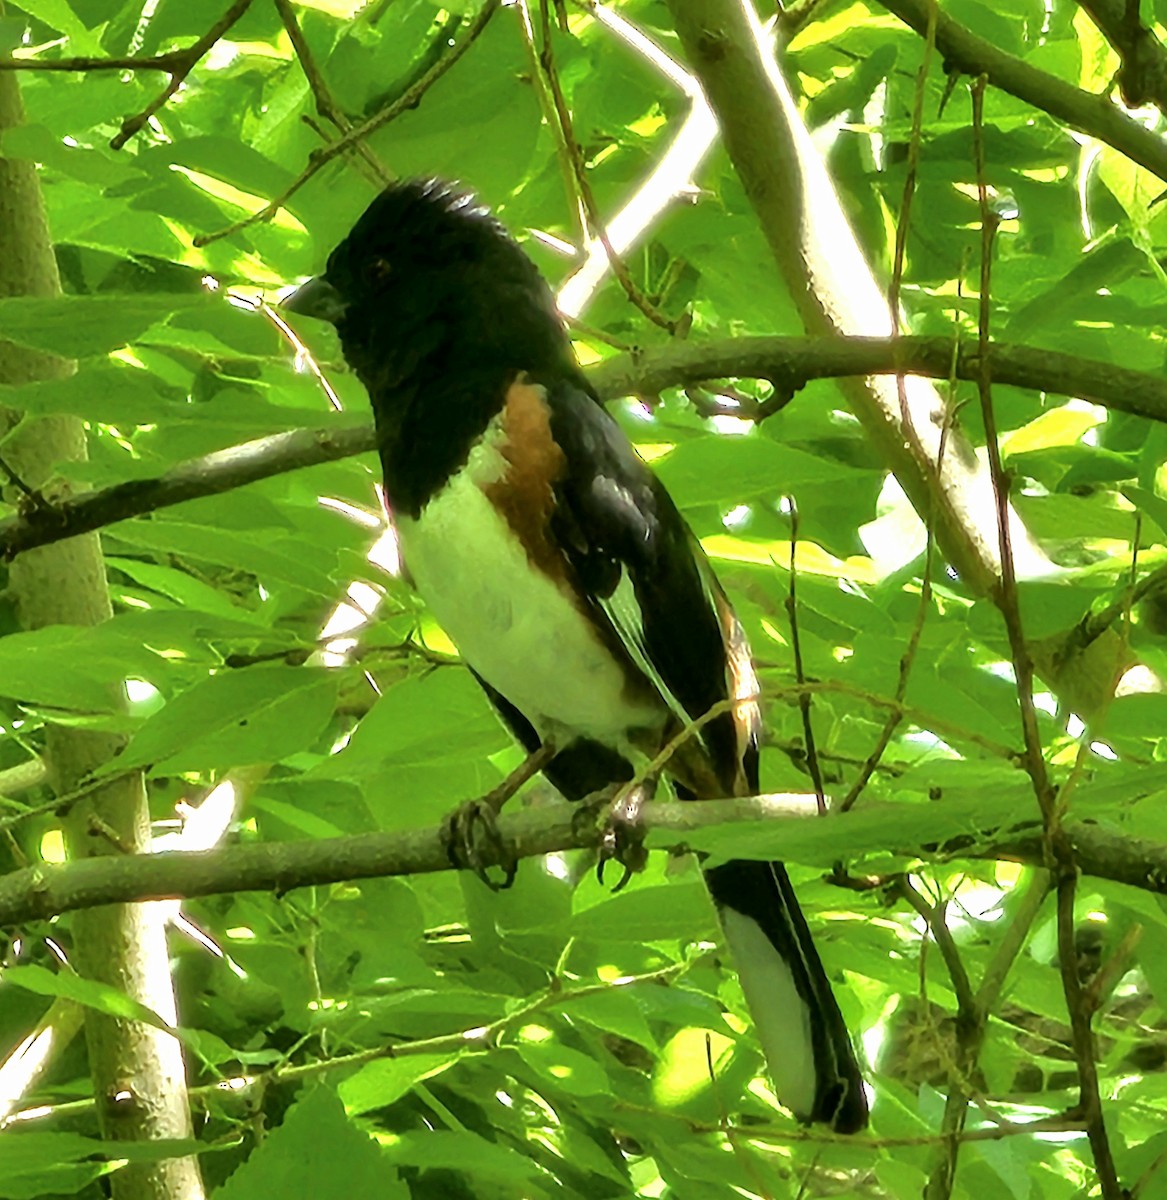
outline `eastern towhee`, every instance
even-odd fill
[[[680,729],[724,700],[737,701],[687,740],[666,768],[680,797],[696,799],[757,793],[760,713],[747,640],[702,550],[665,490],[600,403],[582,373],[546,282],[498,221],[469,195],[438,180],[393,185],[379,195],[328,259],[327,269],[284,301],[288,311],[327,320],[337,328],[345,358],[370,393],[386,489],[407,571],[438,622],[454,641],[507,727],[529,752],[548,741],[557,751],[544,773],[573,802],[626,779]],[[866,1125],[867,1103],[852,1043],[785,870],[779,863],[738,859],[704,870],[779,1099],[799,1117],[850,1133]]]

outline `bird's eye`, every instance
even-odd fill
[[[381,257],[376,257],[368,262],[365,268],[365,278],[370,283],[382,283],[391,275],[392,267],[388,259]]]

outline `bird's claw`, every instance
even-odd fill
[[[596,870],[597,880],[603,885],[607,863],[613,861],[619,863],[622,869],[621,877],[611,890],[616,894],[625,887],[634,874],[644,869],[649,855],[644,845],[644,832],[640,819],[640,810],[654,789],[654,780],[629,788],[626,783],[615,784],[602,790],[585,802],[586,808],[578,815],[593,822],[600,813],[603,819]]]
[[[475,799],[462,804],[447,816],[442,823],[442,835],[450,862],[455,868],[473,871],[481,881],[493,891],[507,890],[513,883],[517,872],[518,861],[512,844],[501,835],[497,823],[497,811],[494,805],[483,799]],[[504,875],[501,881],[492,878],[489,872],[491,867],[498,867]]]

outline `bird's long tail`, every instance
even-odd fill
[[[735,859],[704,872],[723,927],[779,1100],[801,1119],[830,1124],[837,1132],[856,1132],[867,1124],[868,1109],[858,1062],[844,1021],[784,867],[779,863]]]

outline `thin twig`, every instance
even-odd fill
[[[203,35],[189,48],[176,54],[168,85],[138,114],[125,118],[118,133],[111,140],[110,145],[113,150],[119,150],[160,110],[179,89],[195,66],[250,7],[252,0],[236,0],[229,10]]]
[[[38,757],[32,757],[27,760],[0,770],[0,797],[8,798],[41,785],[48,779],[48,771],[43,759]]]
[[[797,577],[796,554],[799,533],[797,505],[794,496],[787,496],[790,526],[789,586],[785,604],[790,629],[792,656],[795,677],[799,690],[798,700],[806,748],[806,763],[813,784],[820,813],[826,813],[826,802],[820,765],[815,742],[811,709],[811,695],[804,689],[805,677],[797,615],[796,581]]]
[[[907,239],[910,223],[919,163],[919,154],[922,137],[923,110],[927,79],[935,46],[936,18],[937,7],[936,0],[930,0],[928,25],[926,30],[923,57],[917,74],[912,113],[904,184],[896,230],[892,271],[888,295],[892,337],[898,337],[902,327],[900,300]],[[901,419],[905,430],[912,430],[912,423],[903,374],[897,375]],[[943,455],[938,455],[939,462],[943,463]]]
[[[933,938],[944,962],[958,1004],[958,1020],[976,1021],[976,1001],[970,980],[946,920],[947,905],[943,899],[933,904],[915,888],[908,876],[900,876],[896,890],[919,915]]]
[[[275,6],[290,40],[320,115],[329,120],[342,135],[351,131],[352,126],[348,117],[336,102],[317,64],[300,26],[290,0],[274,0]],[[354,147],[383,186],[392,183],[393,175],[362,138],[354,141]]]
[[[0,473],[8,480],[9,484],[17,489],[31,508],[38,509],[47,507],[47,503],[40,492],[30,487],[2,456],[0,459]]]
[[[978,1010],[987,1015],[995,1006],[1014,962],[1024,946],[1030,931],[1050,890],[1052,882],[1048,871],[1038,869],[1027,884],[1012,919],[1008,922],[993,957],[984,972],[976,996]]]
[[[447,72],[452,68],[478,38],[500,6],[502,0],[486,0],[460,40],[415,84],[384,109],[349,130],[333,142],[312,152],[304,169],[284,190],[260,210],[217,231],[195,237],[192,244],[202,247],[256,224],[270,220],[294,195],[328,163],[405,112],[417,106],[426,92]]]
[[[980,1057],[988,1022],[1010,970],[1027,939],[1050,887],[1049,873],[1039,869],[1026,887],[1013,920],[1008,923],[995,953],[984,973],[980,985],[957,1025],[957,1056],[951,1067],[940,1133],[944,1136],[938,1161],[931,1171],[925,1193],[927,1200],[945,1200],[951,1194],[961,1146],[966,1139],[964,1135],[969,1103],[973,1091],[970,1078]]]
[[[576,191],[573,160],[547,79],[534,38],[534,30],[528,0],[520,0],[518,6],[520,35],[530,66],[544,120],[555,140],[557,161],[563,185],[565,200],[573,223],[572,238],[577,254],[582,255],[586,220]]]
[[[35,816],[48,814],[63,815],[76,803],[111,785],[116,784],[136,771],[127,771],[113,772],[98,779],[88,779],[81,782],[76,788],[37,805],[30,806],[17,813],[0,818],[0,831],[5,831]]]
[[[732,1127],[748,1135],[751,1139],[785,1145],[789,1144],[836,1145],[848,1148],[860,1154],[869,1150],[935,1146],[943,1138],[936,1134],[884,1137],[868,1137],[836,1133],[824,1126],[798,1128],[788,1124],[752,1122]],[[965,1132],[960,1140],[970,1142],[998,1141],[1017,1136],[1031,1136],[1037,1133],[1081,1132],[1083,1128],[1080,1118],[1072,1114],[1060,1114],[1023,1123],[1008,1121]],[[721,1126],[656,1107],[650,1108],[626,1102],[619,1102],[614,1106],[616,1110],[655,1118],[666,1117],[680,1122],[691,1134],[714,1134],[727,1132]]]
[[[1083,649],[1119,620],[1129,625],[1129,616],[1132,609],[1149,594],[1160,588],[1167,586],[1167,566],[1162,566],[1152,571],[1140,581],[1136,581],[1133,569],[1127,585],[1120,596],[1103,610],[1085,617],[1074,634],[1074,646]],[[1137,534],[1135,545],[1137,551]]]
[[[143,71],[152,70],[171,74],[183,64],[188,54],[187,50],[176,50],[153,56],[128,56],[118,57],[96,56],[74,56],[48,60],[26,57],[0,58],[0,71],[76,72],[107,71]]]
[[[587,165],[583,150],[575,135],[572,117],[558,78],[551,41],[548,13],[544,0],[541,45],[538,58],[553,104],[562,139],[571,163],[576,189],[590,232],[603,246],[614,274],[629,300],[648,320],[672,335],[678,332],[681,324],[664,316],[637,287],[626,264],[614,248],[608,235],[587,174]]]
[[[373,1062],[422,1055],[449,1055],[451,1062],[466,1055],[488,1053],[498,1048],[508,1033],[523,1026],[536,1014],[567,1007],[576,1001],[611,992],[615,988],[668,983],[688,971],[698,959],[693,958],[614,983],[609,981],[565,989],[558,976],[534,999],[493,1022],[453,1033],[380,1046],[313,1062],[279,1066],[251,1076],[229,1078],[188,1090],[191,1103],[217,1108],[231,1097],[244,1098],[272,1087],[296,1084],[337,1071],[351,1070]],[[58,1118],[90,1112],[95,1101],[90,1098],[14,1113],[4,1125],[49,1117]]]
[[[577,6],[595,18],[596,22],[658,75],[664,84],[680,92],[689,102],[689,111],[667,140],[653,167],[603,226],[618,254],[630,253],[669,206],[682,197],[696,195],[695,173],[717,139],[717,122],[696,77],[641,29],[609,6],[589,0],[576,0]],[[584,310],[613,264],[599,239],[591,239],[583,262],[562,284],[556,294],[557,305],[564,314],[578,315]]]
[[[1096,1014],[1122,978],[1130,968],[1134,952],[1143,936],[1144,928],[1141,924],[1134,924],[1126,931],[1119,944],[1098,970],[1083,991],[1086,1011],[1092,1014]]]
[[[1123,1200],[1123,1190],[1119,1181],[1102,1109],[1094,1041],[1088,1003],[1078,972],[1074,911],[1077,880],[1077,870],[1063,872],[1057,886],[1057,936],[1060,971],[1070,1019],[1072,1047],[1078,1073],[1080,1094],[1079,1107],[1085,1123],[1103,1200]]]
[[[545,742],[534,751],[526,755],[522,763],[507,775],[505,779],[478,801],[490,808],[497,814],[501,812],[506,803],[533,777],[537,774],[554,758],[556,750],[552,742]]]
[[[974,81],[971,90],[973,110],[973,141],[982,230],[981,235],[980,290],[978,309],[978,344],[981,366],[977,379],[996,513],[1001,574],[993,597],[1004,621],[1011,650],[1026,758],[1025,765],[1033,784],[1035,796],[1048,823],[1055,821],[1054,798],[1043,754],[1033,697],[1034,670],[1021,620],[1012,547],[1008,479],[1002,463],[995,412],[992,400],[992,376],[987,348],[991,340],[991,272],[995,233],[999,220],[989,204],[986,178],[983,127],[983,99],[986,82],[983,76]]]
[[[935,44],[937,1],[931,0],[922,61],[916,79],[906,171],[895,241],[893,267],[888,298],[892,340],[898,340],[902,331],[900,298],[907,241],[916,186],[922,136],[924,100]],[[928,508],[925,514],[926,543],[919,604],[908,642],[900,658],[895,696],[901,702],[905,696],[932,599],[932,573],[935,548],[934,498],[940,494],[946,448],[954,412],[950,404],[946,410],[935,460],[936,488],[927,490]],[[861,795],[899,726],[900,718],[893,712],[888,715],[865,766],[857,776],[842,803],[842,811],[848,811]],[[904,373],[895,375],[902,427],[910,431],[913,426]]]
[[[704,1046],[707,1074],[718,1111],[720,1129],[733,1155],[752,1184],[754,1192],[765,1200],[773,1200],[758,1172],[757,1165],[749,1149],[748,1141],[737,1136],[739,1131],[733,1127],[719,1083],[713,1052],[712,1035],[707,1030],[704,1040]]]
[[[603,343],[625,354],[634,355],[639,353],[639,348],[632,343],[624,341],[573,316],[567,315],[564,319],[569,328],[577,331],[585,338]]]
[[[975,77],[985,74],[993,86],[1114,149],[1167,181],[1167,147],[1160,133],[1106,98],[1080,88],[978,36],[942,11],[937,22],[936,45],[948,68]],[[881,5],[923,36],[930,18],[930,0],[881,0]]]
[[[1055,871],[1057,898],[1057,932],[1061,970],[1080,1088],[1080,1102],[1103,1200],[1121,1200],[1122,1195],[1102,1109],[1091,1024],[1077,970],[1074,929],[1074,903],[1078,870],[1071,845],[1063,827],[1061,798],[1052,789],[1041,745],[1033,697],[1034,671],[1022,626],[1011,545],[1007,481],[1001,461],[987,353],[983,355],[978,386],[997,515],[1001,576],[995,599],[1004,619],[1011,650],[1025,749],[1024,766],[1031,779],[1044,824],[1046,852]],[[989,205],[985,158],[983,104],[987,80],[982,74],[971,87],[974,155],[981,224],[981,252],[978,345],[984,349],[990,342],[992,255],[998,218]]]
[[[933,523],[928,521],[920,597],[908,642],[900,658],[894,699],[898,703],[903,703],[932,601],[932,580],[935,552],[935,540]],[[891,710],[888,714],[877,738],[876,743],[839,807],[839,811],[848,811],[857,801],[879,765],[902,719],[899,711]],[[937,479],[942,474],[947,438],[954,409],[950,404],[945,413],[937,457]]]

